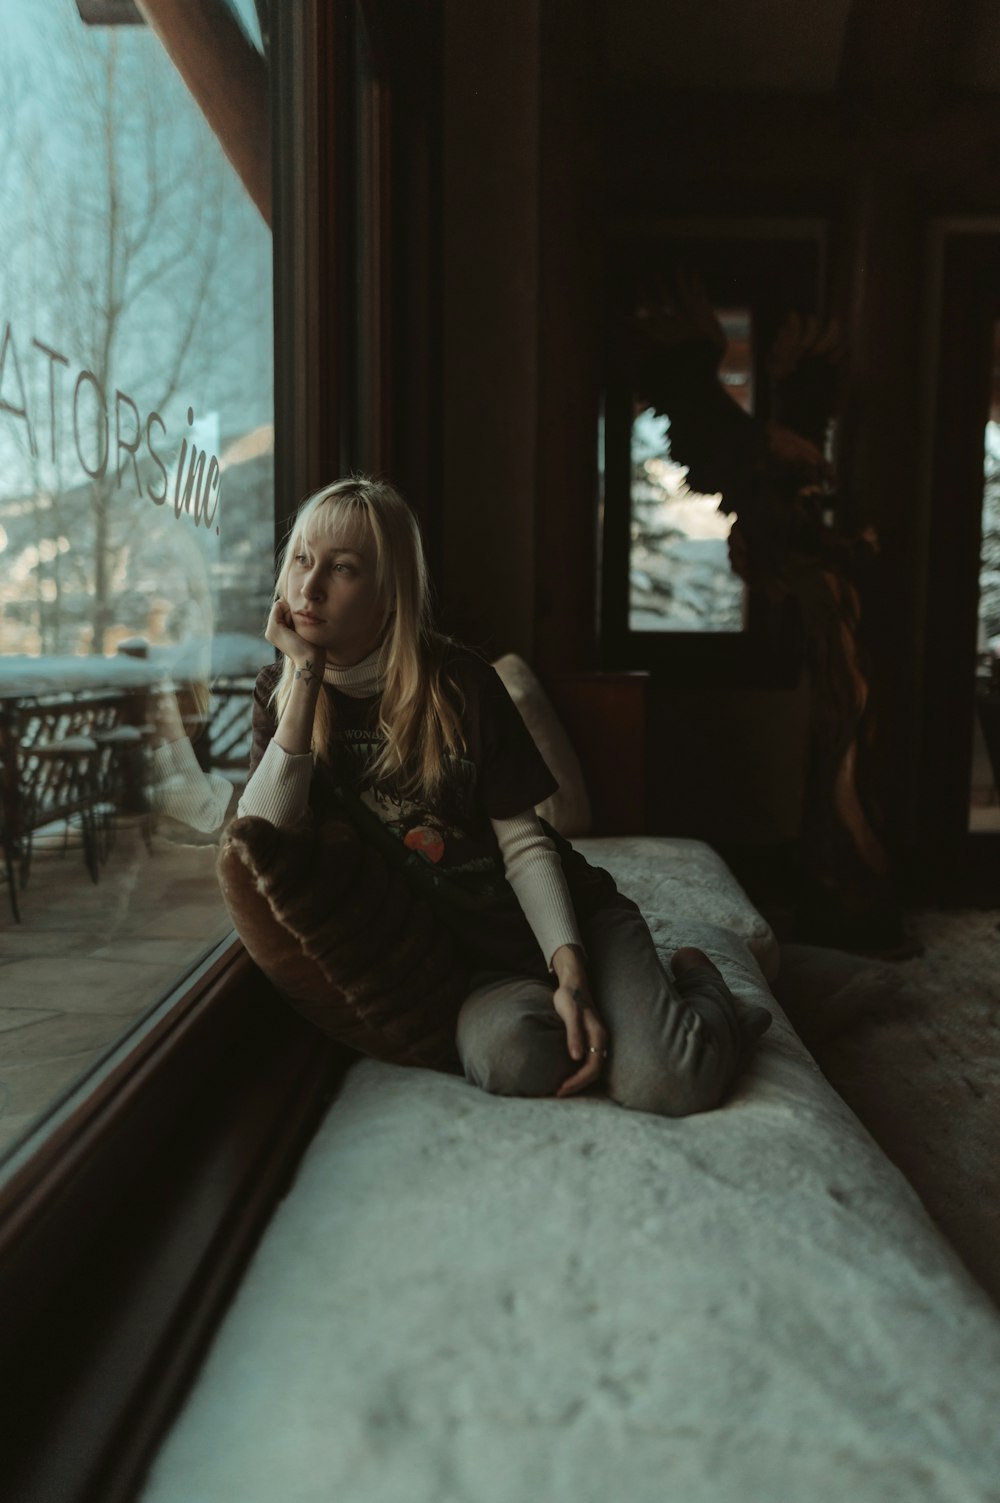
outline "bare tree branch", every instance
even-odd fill
[[[225,268],[227,211],[249,212],[249,205],[200,123],[194,132],[176,105],[182,89],[172,72],[151,67],[150,37],[82,36],[68,26],[56,58],[76,107],[78,156],[50,149],[47,172],[30,177],[33,162],[46,159],[47,138],[26,114],[13,125],[9,111],[0,116],[0,143],[17,143],[25,181],[33,181],[35,230],[27,243],[46,246],[46,257],[29,256],[27,272],[38,282],[19,304],[45,310],[42,328],[71,356],[76,370],[91,370],[105,394],[110,423],[104,474],[82,486],[65,472],[72,448],[27,457],[36,496],[46,487],[54,499],[38,525],[63,531],[63,513],[72,492],[74,513],[73,553],[52,561],[57,593],[47,618],[40,594],[37,607],[47,650],[58,642],[60,591],[84,569],[83,549],[90,551],[86,573],[92,597],[92,651],[103,651],[123,563],[149,515],[136,503],[135,486],[119,486],[115,433],[115,391],[130,390],[141,411],[166,414],[186,390],[191,406],[200,387],[211,381],[211,406],[218,410],[221,394],[246,400],[246,373],[230,350],[227,331],[245,323],[239,260],[231,272]],[[85,499],[89,514],[89,536],[79,528],[79,503]],[[0,254],[0,272],[9,278],[8,257]],[[51,373],[44,365],[36,383],[47,383]],[[0,70],[0,84],[7,95],[8,79]]]

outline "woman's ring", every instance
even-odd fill
[[[588,1052],[592,1054],[600,1054],[603,1058],[607,1058],[608,1053],[607,1049],[601,1050],[591,1045]]]

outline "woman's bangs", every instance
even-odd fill
[[[366,505],[358,498],[348,495],[320,500],[301,521],[299,538],[310,550],[338,548],[359,548],[370,542],[376,543]]]

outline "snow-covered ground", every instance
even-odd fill
[[[220,633],[210,640],[192,639],[174,645],[148,646],[146,658],[137,658],[121,652],[113,656],[30,656],[22,654],[0,657],[0,697],[68,692],[89,689],[140,687],[170,679],[191,680],[255,675],[262,665],[273,660],[273,651],[263,638],[244,633]]]
[[[633,430],[632,449],[633,470],[629,626],[634,631],[738,631],[742,630],[744,586],[731,569],[727,544],[732,518],[719,511],[719,495],[705,495],[688,490],[685,468],[670,459],[668,419],[646,412],[637,417]]]
[[[985,475],[980,562],[980,595],[979,612],[981,649],[988,645],[996,652],[1000,653],[1000,424],[990,421],[986,428],[985,460],[984,467]]]

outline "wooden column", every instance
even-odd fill
[[[949,103],[953,58],[961,35],[961,8],[951,0],[855,0],[846,30],[838,84],[854,166],[845,188],[845,209],[840,238],[840,265],[833,270],[848,341],[847,404],[840,436],[839,484],[846,527],[873,524],[882,548],[865,600],[867,620],[863,635],[871,649],[870,679],[876,707],[876,770],[890,846],[898,848],[911,819],[915,784],[921,666],[917,578],[920,562],[918,505],[920,451],[924,190],[925,166],[921,152],[908,152]]]
[[[487,651],[515,650],[530,658],[533,650],[535,566],[534,514],[538,435],[537,346],[538,342],[539,0],[514,0],[502,7],[470,7],[461,0],[447,0],[444,7],[443,424],[442,570],[438,583],[447,627]]]
[[[570,0],[546,0],[541,35],[539,402],[536,538],[536,663],[542,674],[597,665],[597,448],[604,313],[603,258],[605,207],[604,164],[601,136],[601,65],[606,21],[603,2],[581,8]]]

